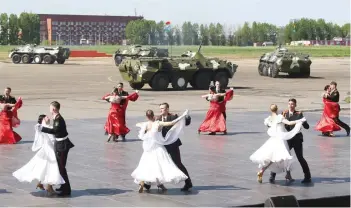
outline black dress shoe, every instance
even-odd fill
[[[182,189],[181,187],[181,191],[189,191],[189,188],[190,190],[193,186],[191,182],[190,183],[186,183]]]
[[[300,182],[303,183],[311,183],[311,181],[312,183],[311,178],[305,178]]]
[[[61,192],[62,190],[61,186],[60,188],[55,189],[55,191]]]
[[[216,132],[212,132],[207,135],[216,135]]]
[[[71,195],[71,193],[69,192],[62,192],[56,195],[59,195],[57,196],[63,197],[67,197]]]
[[[148,190],[151,188],[151,185],[145,184],[144,182],[144,188]]]

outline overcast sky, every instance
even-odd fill
[[[246,21],[250,22],[254,21],[267,22],[282,26],[288,23],[291,19],[304,17],[317,19],[320,18],[339,24],[350,22],[350,0],[317,1],[315,0],[294,0],[290,1],[284,0],[189,0],[59,0],[55,1],[45,0],[3,0],[7,3],[1,3],[0,12],[13,13],[19,14],[24,11],[36,13],[61,14],[80,14],[99,15],[134,16],[136,8],[137,15],[143,15],[145,19],[171,21],[172,25],[181,24],[185,21],[204,23],[218,22],[228,26],[242,24]]]

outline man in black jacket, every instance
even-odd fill
[[[178,140],[171,144],[167,145],[165,145],[165,147],[167,151],[170,155],[173,161],[177,166],[188,178],[185,180],[185,184],[181,191],[187,191],[191,188],[193,187],[190,177],[187,170],[183,164],[182,164],[179,146],[183,145],[182,144],[181,140],[179,138]],[[163,103],[159,105],[161,106],[160,107],[161,115],[155,120],[163,121],[167,122],[175,120],[179,116],[176,114],[170,114],[169,111],[169,104],[167,103]],[[172,126],[166,126],[162,128],[162,133],[163,137],[165,137],[167,133],[172,127]],[[191,117],[189,116],[188,115],[185,119],[186,125],[185,123],[186,126],[190,125],[191,121]],[[147,184],[143,184],[146,189],[150,189],[152,187],[151,186]]]
[[[326,97],[326,99],[332,102],[334,102],[338,103],[339,101],[339,97],[340,97],[339,93],[337,89],[337,83],[334,81],[333,80],[330,84],[330,88],[331,90],[330,94]],[[348,137],[350,134],[350,127],[345,123],[340,120],[339,117],[335,117],[334,119],[335,123],[345,129]]]
[[[311,181],[311,175],[309,167],[306,161],[303,156],[303,135],[300,131],[300,133],[296,134],[293,138],[287,141],[290,149],[294,148],[295,154],[303,170],[304,174],[304,179],[300,182],[303,183],[310,183]],[[297,111],[295,110],[296,104],[297,103],[296,99],[292,98],[290,98],[288,104],[289,110],[284,111],[283,114],[284,118],[288,120],[289,121],[293,121],[301,119],[304,117],[302,113],[303,112]],[[271,176],[269,180],[272,183],[274,183],[276,174],[277,173],[271,172]],[[294,127],[296,125],[285,125],[285,127],[287,131],[291,131]],[[309,125],[306,120],[302,125],[305,129],[309,129]]]
[[[1,100],[3,100],[4,103],[11,104],[16,104],[17,101],[16,100],[12,95],[11,97],[11,89],[10,87],[6,87],[4,91],[4,95],[2,95],[0,96]]]
[[[50,105],[50,111],[53,117],[53,128],[50,128],[39,126],[40,130],[45,133],[53,134],[55,138],[54,147],[57,163],[58,161],[59,170],[62,177],[65,181],[65,184],[62,184],[60,188],[55,190],[62,192],[57,195],[62,196],[69,196],[71,193],[71,189],[66,168],[66,164],[69,150],[74,147],[74,144],[69,140],[65,120],[59,112],[60,108],[60,103],[56,101],[52,101]]]

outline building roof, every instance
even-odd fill
[[[66,14],[38,14],[41,21],[42,20],[47,20],[45,19],[50,18],[54,21],[78,21],[87,22],[94,21],[98,22],[115,21],[127,21],[139,19],[143,19],[143,17],[141,16],[120,16],[100,15],[80,15],[74,14],[76,15]]]

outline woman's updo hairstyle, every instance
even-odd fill
[[[330,86],[331,85],[327,85],[324,87],[324,91],[327,91]]]
[[[155,119],[154,118],[154,112],[151,110],[147,110],[146,113],[146,117],[151,120]]]
[[[276,113],[278,110],[278,108],[276,104],[272,104],[270,107],[271,112],[272,112]]]
[[[40,114],[42,115],[39,115],[38,119],[38,123],[41,124],[43,120],[46,116],[45,114]]]

